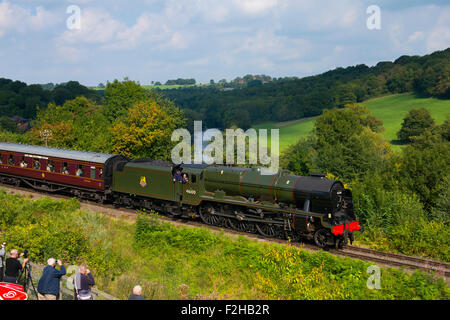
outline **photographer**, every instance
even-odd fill
[[[75,300],[93,300],[90,288],[91,286],[95,285],[94,279],[89,269],[87,269],[85,265],[79,265],[79,273],[76,273],[74,279],[74,296]]]
[[[12,283],[17,283],[17,278],[19,274],[19,272],[23,270],[25,266],[29,259],[25,258],[22,265],[18,259],[18,250],[14,249],[10,251],[10,258],[6,259],[6,263],[5,274],[3,281],[5,282]],[[25,254],[21,252],[20,257],[21,257]]]
[[[66,269],[62,264],[61,260],[55,260],[53,257],[47,260],[48,265],[44,268],[42,276],[39,281],[37,286],[38,296],[39,300],[56,300],[59,295],[60,287],[60,280],[62,276],[66,274]],[[60,267],[60,270],[55,269],[56,261]]]
[[[6,251],[5,252],[5,247],[6,243],[2,243],[0,251],[0,282],[3,281],[4,271],[4,263]]]

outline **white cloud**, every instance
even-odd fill
[[[255,15],[267,12],[269,10],[277,6],[278,2],[278,0],[233,0],[233,4],[240,10],[244,13],[248,14]]]
[[[423,40],[424,38],[424,33],[420,31],[417,31],[415,32],[408,37],[408,42],[414,42],[419,40]]]
[[[81,9],[81,13],[80,17],[81,21],[80,29],[74,29],[72,30],[66,29],[58,39],[58,41],[66,44],[71,44],[92,43],[96,44],[103,43],[107,43],[115,39],[117,33],[125,27],[121,22],[115,19],[108,13],[103,10],[95,9],[91,9]]]
[[[426,42],[427,50],[430,53],[437,50],[442,50],[448,48],[450,45],[450,27],[449,23],[450,19],[450,8],[445,9],[447,10],[442,10],[438,17],[437,22],[433,29],[432,29]]]
[[[245,52],[255,54],[255,55],[266,56],[270,55],[280,60],[287,60],[298,59],[306,54],[310,47],[309,42],[306,40],[298,38],[290,38],[286,36],[277,35],[273,30],[260,30],[256,35],[248,37],[242,40],[242,45],[233,51],[233,53],[240,53]]]
[[[427,49],[427,51],[430,53],[434,51],[440,50],[444,50],[450,46],[450,27],[440,26],[435,28],[431,31],[426,43]]]
[[[14,32],[27,33],[36,31],[40,31],[48,27],[52,26],[61,21],[62,18],[51,12],[46,10],[41,6],[35,7],[36,15],[32,14],[30,10],[25,9],[18,5],[12,4],[8,1],[4,1],[0,3],[0,37],[10,32]]]
[[[58,37],[57,44],[60,45],[80,46],[84,44],[89,44],[94,45],[103,50],[133,50],[147,44],[154,44],[153,49],[161,48],[182,49],[188,45],[190,37],[170,26],[168,22],[172,21],[168,17],[175,18],[176,12],[172,6],[161,14],[152,14],[145,12],[140,15],[134,24],[129,27],[106,11],[92,8],[82,9],[81,14],[81,30],[65,30],[63,34]]]

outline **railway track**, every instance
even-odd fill
[[[389,252],[385,252],[357,246],[348,245],[341,249],[331,249],[327,250],[330,254],[341,256],[372,262],[387,267],[401,267],[407,270],[414,270],[418,269],[423,271],[435,273],[435,275],[442,277],[448,282],[450,281],[450,263],[424,258]],[[266,242],[273,242],[283,244],[287,244],[286,240],[264,237],[258,234],[252,234],[213,226],[209,226],[197,221],[161,216],[161,218],[168,222],[174,224],[195,227],[206,227],[217,232],[223,231],[227,234],[236,236],[240,235],[248,238]],[[84,199],[80,201],[82,208],[105,213],[116,217],[120,216],[124,216],[129,219],[136,220],[136,210],[127,208],[118,208],[110,204],[99,204],[95,202]],[[70,199],[71,197],[59,194],[52,194],[40,192],[21,187],[12,187],[8,185],[0,184],[0,186],[15,194],[30,194],[37,198],[46,196],[56,199]],[[323,250],[309,243],[292,243],[290,245],[311,251]]]
[[[446,279],[450,277],[450,263],[424,258],[389,252],[385,252],[367,248],[349,245],[340,250],[333,250],[336,254],[353,258],[356,258],[367,261],[371,261],[388,266],[397,267],[401,267],[413,270],[418,269],[423,271],[432,272],[442,276]]]

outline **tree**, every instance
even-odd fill
[[[366,120],[370,114],[366,109],[358,105],[351,105],[343,109],[339,109],[325,110],[323,114],[317,118],[313,132],[315,138],[312,146],[316,152],[315,158],[311,160],[322,171],[329,172],[347,181],[349,181],[383,166],[384,161],[390,157],[391,151],[388,144],[386,143],[381,135],[373,131],[370,126],[371,122]]]
[[[431,217],[433,220],[440,221],[444,222],[447,226],[450,224],[450,174],[447,174],[442,180],[436,187],[437,191],[437,195],[434,206],[431,210]]]
[[[179,120],[161,107],[155,100],[147,99],[148,100],[138,102],[127,111],[127,116],[122,118],[111,130],[113,143],[112,151],[133,158],[147,157],[155,159],[169,160],[171,156],[171,149],[175,146],[176,142],[172,142],[171,138],[173,131],[179,127]]]
[[[450,166],[450,142],[445,141],[436,126],[425,131],[421,136],[413,136],[411,144],[405,147],[402,155],[400,168],[397,174],[397,178],[403,187],[413,193],[417,194],[427,210],[435,206],[440,194],[442,193],[442,184],[444,179],[448,174],[448,169]]]
[[[15,122],[10,120],[9,117],[5,116],[1,116],[0,119],[0,128],[1,130],[5,130],[11,132],[16,132],[17,130],[17,126]]]
[[[61,106],[52,103],[45,109],[38,111],[37,118],[34,126],[27,134],[34,145],[35,144],[42,145],[44,142],[41,137],[41,133],[45,130],[51,131],[52,136],[48,143],[49,146],[70,149],[74,149],[86,151],[103,152],[107,153],[111,151],[111,137],[108,129],[110,125],[105,116],[104,117],[103,106],[98,105],[84,97],[78,97],[74,99],[67,101]]]
[[[356,96],[351,88],[347,86],[342,86],[339,90],[337,100],[337,104],[339,107],[343,107],[348,104],[351,104],[356,103],[357,99]]]
[[[397,134],[398,138],[404,143],[410,143],[412,137],[421,135],[428,129],[436,125],[428,110],[422,108],[420,109],[414,109],[410,110],[403,120],[402,126],[400,130]]]
[[[113,123],[113,122],[122,117],[126,116],[129,108],[133,106],[137,102],[145,100],[146,96],[145,90],[138,82],[132,81],[126,78],[121,82],[116,79],[112,82],[108,82],[105,90],[106,106],[106,115],[109,121]]]
[[[302,137],[296,144],[290,145],[282,155],[280,160],[280,164],[283,168],[288,170],[292,172],[297,175],[308,176],[314,169],[314,165],[311,160],[314,158],[314,153],[315,151],[312,147],[312,143],[311,139],[315,138],[312,136],[307,137],[309,138]]]

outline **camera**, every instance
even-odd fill
[[[2,245],[2,247],[5,247],[6,246],[6,242],[3,242]]]
[[[28,257],[28,251],[26,248],[23,253],[23,257],[26,258]]]

